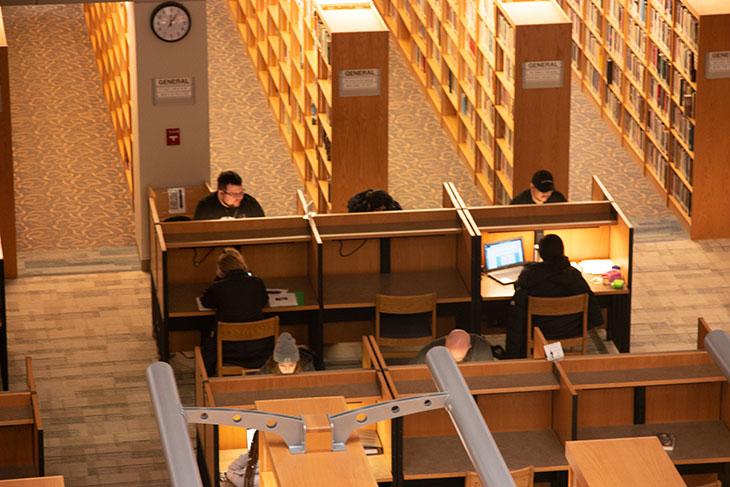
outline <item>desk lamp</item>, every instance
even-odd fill
[[[453,422],[470,459],[484,487],[515,487],[514,482],[497,446],[456,364],[445,347],[435,347],[426,354],[426,363],[440,392],[384,402],[329,416],[332,433],[332,451],[342,451],[352,431],[365,425],[422,411],[445,408]],[[292,454],[306,454],[304,418],[261,411],[216,408],[182,407],[172,369],[166,362],[155,362],[147,368],[146,374],[172,487],[203,487],[187,430],[187,423],[215,424],[251,428],[275,433],[281,436]]]

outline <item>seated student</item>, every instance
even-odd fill
[[[598,301],[580,272],[571,266],[569,260],[564,254],[564,244],[558,235],[549,234],[540,239],[538,252],[543,262],[526,264],[515,284],[515,293],[510,304],[510,318],[507,329],[505,357],[524,358],[526,354],[528,296],[549,297],[565,297],[585,293],[589,295],[588,325],[592,328],[602,323],[602,317]],[[535,317],[534,321],[540,328],[547,339],[556,339],[574,337],[582,333],[582,315]]]
[[[537,204],[567,202],[567,200],[563,194],[555,190],[553,178],[552,174],[546,170],[541,170],[534,173],[530,184],[530,188],[522,192],[510,201],[510,205],[521,204]]]
[[[494,360],[490,344],[480,335],[467,332],[461,329],[454,329],[449,334],[444,337],[439,338],[424,346],[414,360],[414,363],[425,363],[426,353],[432,348],[438,346],[446,346],[455,362],[459,363],[463,362],[482,361]]]
[[[217,177],[217,190],[200,200],[197,205],[194,215],[195,220],[206,219],[236,218],[253,217],[261,217],[265,216],[262,208],[255,198],[244,192],[240,175],[233,171],[224,171]]]
[[[207,308],[216,309],[216,321],[231,322],[248,322],[262,319],[262,309],[268,304],[268,296],[264,282],[249,272],[243,257],[236,249],[226,248],[218,259],[216,280],[208,287],[200,298],[201,304]],[[254,341],[223,343],[224,363],[234,364],[247,368],[260,368],[274,350],[274,337]],[[215,375],[216,361],[216,341],[215,328],[206,332],[202,344],[202,352],[209,375]]]
[[[369,189],[356,194],[349,199],[347,207],[348,212],[365,212],[402,210],[401,205],[389,195],[386,191]]]
[[[305,347],[298,347],[294,338],[287,332],[282,332],[278,338],[273,354],[259,371],[259,374],[289,375],[307,371],[324,370],[324,364],[318,364],[318,358]],[[249,452],[242,455],[229,466],[225,477],[237,487],[252,487],[258,485],[258,460],[259,456],[258,443],[258,430],[253,436]]]
[[[287,332],[282,332],[278,338],[273,354],[259,370],[259,374],[289,375],[307,371],[321,370],[324,366],[318,367],[317,361],[313,353],[306,348],[297,346],[295,339]]]

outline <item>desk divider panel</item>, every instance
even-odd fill
[[[566,374],[578,393],[577,424],[577,439],[592,439],[637,436],[653,436],[659,432],[671,433],[676,437],[675,449],[668,454],[676,465],[703,465],[706,472],[721,469],[730,461],[730,430],[728,423],[728,382],[705,351],[691,351],[653,354],[617,355],[606,357],[570,357],[555,365]]]
[[[567,471],[567,463],[563,454],[563,443],[568,437],[573,419],[573,398],[575,394],[566,380],[556,378],[557,372],[551,363],[546,361],[509,360],[492,362],[463,363],[459,367],[510,469],[515,469],[534,464],[538,472]],[[464,476],[472,468],[446,410],[439,410],[403,417],[402,438],[396,438],[396,446],[402,450],[404,468],[403,479],[422,479]],[[435,391],[436,387],[426,366],[392,366],[384,371],[396,399]],[[438,443],[439,449],[431,448]],[[442,455],[447,450],[450,455]]]

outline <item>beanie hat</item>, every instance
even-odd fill
[[[294,338],[287,332],[283,332],[279,337],[274,350],[273,357],[277,363],[297,363],[300,358],[299,351]]]

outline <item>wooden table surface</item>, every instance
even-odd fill
[[[579,441],[566,441],[566,455],[571,469],[572,477],[571,487],[604,487],[627,486],[656,487],[685,487],[686,485],[669,457],[656,437]]]
[[[358,437],[353,434],[347,442],[345,451],[335,452],[330,451],[310,452],[292,455],[281,437],[271,433],[264,432],[264,440],[267,445],[279,487],[317,487],[333,485],[340,487],[376,487],[377,483]],[[346,411],[347,407],[343,397],[316,398],[264,401],[256,401],[257,410],[299,416],[306,414],[333,414]]]
[[[50,476],[46,477],[41,477],[18,479],[4,480],[0,480],[0,486],[5,487],[64,487],[64,480],[63,476]]]

